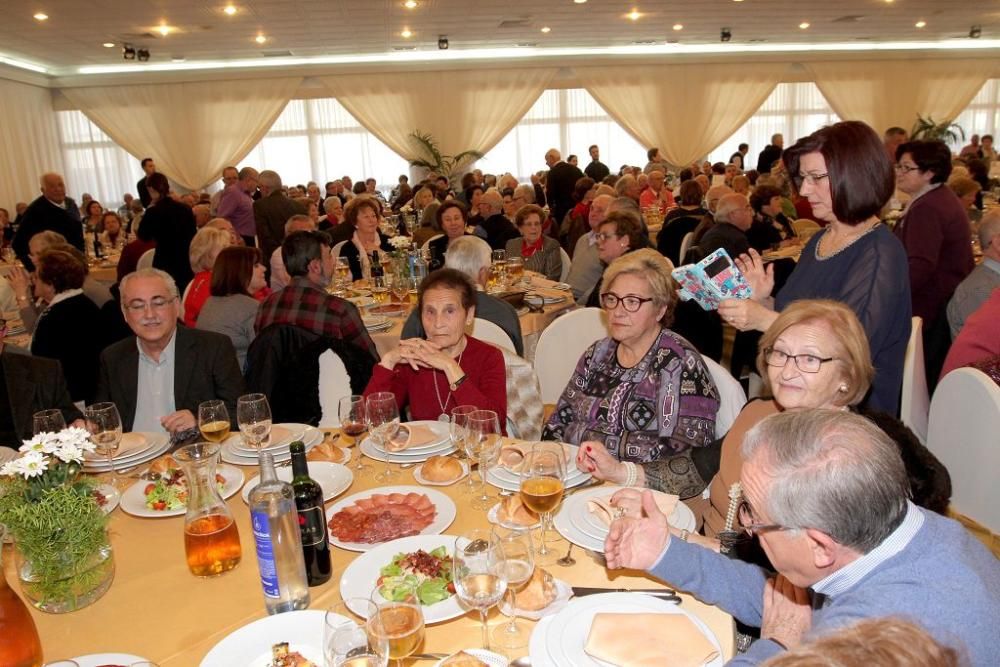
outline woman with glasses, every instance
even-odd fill
[[[576,466],[600,479],[628,486],[647,486],[688,498],[703,492],[709,478],[701,476],[692,460],[693,452],[714,442],[715,417],[720,403],[718,391],[700,354],[687,341],[669,329],[677,299],[669,261],[653,249],[641,249],[614,260],[606,271],[598,292],[608,317],[609,337],[596,342],[584,353],[544,430],[543,438],[580,445]]]
[[[800,194],[808,199],[815,217],[828,225],[806,243],[795,269],[774,296],[774,269],[764,266],[759,254],[753,250],[735,261],[754,289],[751,299],[729,299],[720,303],[719,312],[725,321],[740,330],[766,331],[788,305],[800,299],[832,299],[848,305],[858,317],[867,336],[874,366],[878,369],[868,402],[871,407],[893,413],[897,412],[902,380],[903,361],[910,332],[911,306],[907,257],[903,246],[877,217],[896,189],[894,170],[880,138],[869,126],[856,120],[829,125],[798,141],[782,155],[788,172]]]
[[[632,251],[648,247],[650,244],[644,232],[637,212],[626,210],[617,210],[608,213],[605,219],[596,229],[595,238],[598,251],[598,258],[603,266],[607,267],[618,258]],[[587,307],[602,307],[600,284],[604,283],[602,279],[590,294],[587,303]]]

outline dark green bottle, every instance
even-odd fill
[[[292,485],[298,516],[307,581],[310,587],[322,584],[330,579],[332,572],[331,557],[324,511],[322,487],[309,476],[304,445],[300,440],[290,444],[293,474]]]

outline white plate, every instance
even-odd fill
[[[325,612],[321,610],[299,610],[268,616],[248,624],[232,632],[213,647],[200,663],[200,667],[232,667],[236,665],[250,667],[264,667],[272,662],[272,645],[288,641],[290,650],[301,653],[304,657],[318,665],[324,665],[322,642],[324,633],[324,622]],[[344,622],[352,621],[345,617]]]
[[[269,436],[269,445],[261,447],[259,451],[268,451],[273,453],[277,450],[287,450],[292,442],[303,439],[310,426],[306,424],[290,423],[272,424],[272,435],[275,428],[281,429],[277,433],[283,436],[279,439]],[[234,451],[245,456],[256,456],[258,450],[244,444],[241,433],[237,431],[224,440]]]
[[[338,463],[307,461],[309,476],[321,486],[323,493],[323,501],[327,502],[346,490],[353,483],[353,473],[346,467]],[[259,475],[255,475],[244,484],[241,494],[243,501],[247,503],[250,492],[258,485]],[[276,469],[278,479],[287,483],[291,482],[293,475],[291,465]]]
[[[444,422],[433,420],[416,420],[401,424],[402,427],[419,426],[424,427],[431,431],[436,438],[435,440],[421,445],[413,446],[399,452],[391,452],[393,453],[404,454],[415,453],[440,448],[441,445],[450,442],[450,425]],[[374,447],[379,451],[388,453],[384,448],[378,445],[373,442]]]
[[[157,445],[157,441],[140,432],[132,432],[123,434],[118,449],[113,456],[113,461],[117,464],[133,458],[137,458]],[[99,462],[106,461],[106,456],[96,451],[94,452],[86,452],[83,459],[88,462]]]
[[[363,454],[377,461],[396,463],[420,463],[425,461],[433,455],[446,455],[458,450],[448,441],[434,448],[411,453],[407,451],[388,454],[379,449],[370,438],[365,438],[360,445],[360,449]]]
[[[340,591],[342,599],[361,598],[379,601],[384,599],[376,592],[377,582],[381,568],[390,563],[397,554],[411,552],[421,549],[427,552],[442,546],[446,548],[449,559],[453,554],[456,536],[448,535],[418,535],[398,539],[382,544],[355,558],[342,573],[340,584]],[[452,619],[466,614],[467,610],[462,607],[457,596],[453,596],[435,604],[422,607],[426,624],[431,624]],[[363,610],[351,608],[356,615],[363,616]]]
[[[222,461],[235,465],[254,466],[259,465],[259,460],[256,454],[241,453],[232,446],[229,439],[222,444],[221,457]],[[303,435],[303,441],[307,453],[323,440],[323,433],[319,429],[308,426]],[[289,460],[291,456],[288,447],[271,450],[276,463]]]
[[[540,527],[540,522],[536,522],[535,524],[529,526],[513,523],[500,521],[498,515],[501,503],[497,503],[488,510],[487,518],[490,523],[512,530],[533,530]]]
[[[423,477],[422,472],[423,464],[416,466],[413,470],[413,475],[415,480],[422,485],[433,486],[449,486],[454,484],[468,476],[470,471],[468,464],[464,461],[459,461],[463,472],[459,477],[453,480],[444,482],[427,480]]]
[[[345,300],[349,301],[359,308],[364,308],[370,306],[375,305],[375,300],[370,296],[355,296],[351,297],[346,297]]]
[[[102,493],[106,498],[106,502],[101,508],[106,515],[114,511],[120,504],[121,495],[113,486],[106,484],[101,484],[96,487],[96,490]]]
[[[139,480],[127,489],[122,495],[120,507],[127,513],[139,517],[155,518],[179,516],[186,514],[186,508],[180,508],[172,510],[154,510],[146,507],[144,490],[147,485],[152,483],[145,480]],[[217,467],[217,473],[223,476],[225,480],[222,492],[223,498],[229,498],[239,490],[245,479],[241,470],[233,466],[222,464]]]
[[[396,493],[416,493],[426,495],[436,507],[437,513],[432,523],[421,531],[418,535],[437,535],[443,533],[454,520],[457,512],[456,505],[452,499],[440,491],[420,486],[391,486],[371,489],[353,494],[336,502],[326,510],[326,519],[328,523],[335,514],[342,509],[353,504],[356,500],[368,498],[377,493],[385,494]],[[329,542],[333,545],[351,551],[367,552],[378,547],[381,543],[372,544],[349,542],[341,542],[330,532],[328,527]]]
[[[103,653],[99,654],[90,654],[71,658],[81,667],[100,667],[108,665],[123,665],[127,666],[137,662],[141,662],[148,661],[148,659],[131,654],[117,653]]]
[[[533,293],[529,292],[525,297],[525,301],[535,304],[542,304],[547,305],[561,303],[567,300],[567,296],[560,296],[558,297],[546,295],[539,293]]]
[[[553,659],[549,654],[546,646],[546,642],[549,628],[554,617],[552,616],[547,616],[538,621],[532,631],[529,639],[528,656],[531,662],[532,667],[552,667],[556,664]]]
[[[482,649],[463,649],[465,654],[472,656],[485,663],[490,667],[508,667],[509,663],[508,659],[504,656],[493,652]],[[435,667],[440,667],[447,658],[445,658],[435,663]]]
[[[140,453],[121,458],[113,458],[115,470],[139,465],[151,461],[168,451],[171,446],[169,436],[165,433],[147,433],[141,434],[154,443],[153,447],[147,449]],[[109,472],[110,468],[106,459],[90,461],[85,459],[83,466],[84,472],[92,473],[97,472]]]

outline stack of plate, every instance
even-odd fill
[[[486,482],[503,490],[516,492],[520,490],[521,478],[519,474],[501,466],[497,465],[488,468]],[[568,489],[585,483],[591,479],[591,474],[580,471],[575,464],[575,450],[568,460],[564,487]]]
[[[113,463],[116,470],[149,462],[168,451],[171,445],[169,437],[166,433],[133,432],[124,434],[120,443],[119,448],[113,457]],[[83,466],[84,472],[93,473],[106,472],[110,471],[106,457],[97,451],[85,454]]]
[[[388,317],[377,315],[371,315],[362,317],[365,326],[368,331],[371,332],[383,331],[391,328],[393,324]]]
[[[259,451],[267,451],[273,455],[276,463],[290,459],[289,445],[296,440],[302,440],[307,452],[323,440],[323,433],[318,429],[306,424],[286,423],[272,425],[272,435],[270,443],[259,450],[244,444],[241,433],[234,433],[223,442],[221,457],[224,462],[239,465],[259,465]]]
[[[721,646],[712,631],[696,616],[687,612],[675,603],[639,593],[606,593],[572,599],[561,611],[540,621],[532,632],[529,645],[529,657],[534,667],[543,667],[553,665],[573,665],[577,667],[602,667],[609,664],[591,657],[584,650],[594,616],[598,613],[657,613],[686,615],[716,648],[718,656],[708,663],[706,667],[721,667],[723,662]],[[636,641],[654,641],[652,637],[636,637]]]
[[[604,552],[604,543],[610,528],[588,510],[588,501],[601,497],[608,497],[625,487],[615,486],[602,486],[577,493],[565,499],[555,516],[553,524],[558,532],[567,540],[586,549],[600,553]],[[678,529],[686,529],[692,532],[696,530],[696,521],[693,513],[683,502],[678,502],[676,508],[668,518],[668,523]]]
[[[456,449],[452,444],[450,438],[450,428],[448,423],[427,420],[409,422],[408,425],[425,427],[433,432],[436,437],[431,443],[411,447],[399,452],[388,453],[382,446],[377,444],[370,436],[365,438],[361,444],[361,452],[374,460],[395,463],[420,463],[435,455],[444,455],[452,453]]]

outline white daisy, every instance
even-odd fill
[[[83,458],[83,450],[77,443],[66,442],[54,452],[54,455],[62,461],[67,463],[74,462],[82,462]]]
[[[41,475],[47,470],[49,461],[41,452],[29,451],[20,458],[14,461],[18,464],[18,472],[26,478],[36,477]]]

